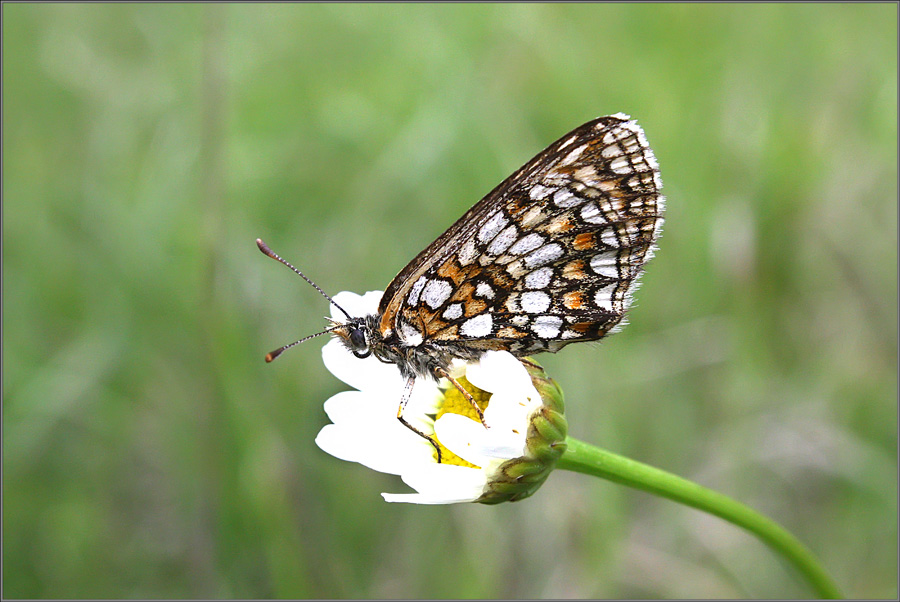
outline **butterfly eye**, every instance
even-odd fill
[[[360,328],[353,328],[350,332],[349,336],[351,345],[353,348],[353,354],[357,357],[364,358],[370,355],[371,351],[367,346],[365,332]]]

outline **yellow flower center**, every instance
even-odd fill
[[[454,386],[450,384],[444,395],[443,400],[435,419],[439,419],[443,414],[452,413],[462,415],[478,422],[479,419],[470,401]],[[472,397],[483,412],[487,407],[492,393],[479,389],[470,383],[463,375],[462,377],[455,379]],[[443,463],[475,468],[479,467],[461,458],[445,447],[435,436],[441,451],[441,462]],[[434,456],[437,462],[437,455],[435,451]]]

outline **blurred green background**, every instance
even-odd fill
[[[398,479],[328,457],[314,445],[327,397],[345,388],[320,364],[320,338],[266,366],[264,352],[322,328],[328,306],[312,288],[258,252],[253,241],[259,236],[331,292],[381,290],[401,267],[490,189],[555,138],[595,116],[625,111],[641,121],[659,159],[669,204],[665,230],[625,331],[598,345],[577,345],[541,359],[566,390],[571,435],[714,487],[777,519],[810,547],[851,597],[897,598],[897,5],[6,5],[3,14],[3,597],[386,597],[806,597],[811,593],[764,545],[730,525],[673,503],[580,475],[556,472],[533,498],[517,504],[428,507],[385,504],[379,492],[408,490]]]

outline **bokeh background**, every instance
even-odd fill
[[[258,236],[332,292],[382,289],[402,266],[491,188],[554,139],[594,116],[624,111],[640,119],[659,160],[669,203],[665,231],[625,331],[598,345],[580,345],[541,359],[566,390],[571,435],[698,481],[768,513],[808,544],[851,597],[897,597],[897,5],[29,5],[3,4],[3,596],[19,598],[290,597],[807,597],[811,591],[763,545],[737,528],[674,503],[580,475],[558,471],[534,497],[516,505],[427,507],[384,504],[379,492],[407,490],[398,479],[326,456],[312,442],[326,420],[321,402],[344,387],[321,365],[319,338],[266,365],[264,352],[322,328],[327,305],[313,289],[256,250]]]

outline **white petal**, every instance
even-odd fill
[[[383,499],[387,502],[396,503],[394,502],[413,503],[427,505],[431,505],[472,502],[480,496],[480,494],[475,496],[461,493],[457,495],[449,497],[445,497],[421,494],[398,494],[382,493]]]
[[[493,394],[488,407],[485,412],[485,421],[489,426],[504,429],[512,429],[527,426],[530,415],[540,404],[539,394],[533,390],[530,394],[526,392],[504,391]]]
[[[441,416],[435,423],[435,433],[440,442],[451,451],[468,462],[482,467],[488,459],[480,453],[481,446],[479,441],[488,430],[483,425],[467,417],[457,414],[448,413]]]
[[[419,493],[417,494],[384,494],[386,501],[404,501],[429,504],[467,502],[473,501],[482,495],[487,481],[483,471],[471,468],[445,464],[431,464],[431,465],[412,468],[401,475],[404,481]]]
[[[402,392],[403,382],[399,372],[394,366],[382,363],[373,356],[363,359],[357,358],[350,352],[336,339],[332,339],[323,347],[322,352],[323,361],[326,367],[332,374],[345,383],[359,390],[368,390],[375,391],[393,389],[398,389]]]
[[[334,424],[351,433],[365,445],[374,448],[382,449],[398,444],[414,443],[419,447],[423,442],[429,451],[433,449],[429,442],[405,427],[396,417],[397,406],[394,399],[384,399],[368,393],[356,391],[344,391],[333,396],[325,402],[324,407],[326,413]],[[405,419],[425,433],[433,432],[433,423],[425,415],[411,414]]]
[[[372,430],[335,425],[325,425],[316,438],[316,444],[324,451],[340,459],[359,463],[373,470],[390,474],[401,474],[417,466],[433,464],[432,447],[428,442],[407,430],[411,438],[402,433],[397,437],[388,437],[372,438]]]
[[[357,462],[359,458],[364,456],[364,449],[353,436],[348,436],[347,429],[331,424],[322,428],[315,440],[316,444],[325,452],[337,458],[347,461]]]
[[[446,447],[465,460],[483,468],[497,459],[506,460],[522,456],[525,438],[509,431],[500,431],[493,427],[485,429],[480,423],[463,416],[455,414],[445,414],[435,423],[435,431],[438,438]]]
[[[526,382],[530,384],[530,378],[526,370],[519,360],[507,352],[489,351],[482,356],[478,363],[474,363],[468,366],[466,374],[468,380],[477,387],[485,391],[494,392],[511,388],[520,388]]]
[[[420,377],[416,379],[411,397],[408,402],[403,416],[407,418],[407,413],[411,414],[435,414],[439,408],[444,393],[438,388],[438,383],[429,378]],[[392,400],[395,415],[398,408],[403,392],[401,387]]]
[[[344,391],[334,395],[325,402],[324,407],[325,412],[332,423],[338,424],[342,423],[367,422],[374,419],[383,420],[385,413],[384,405],[370,395],[357,391]]]

